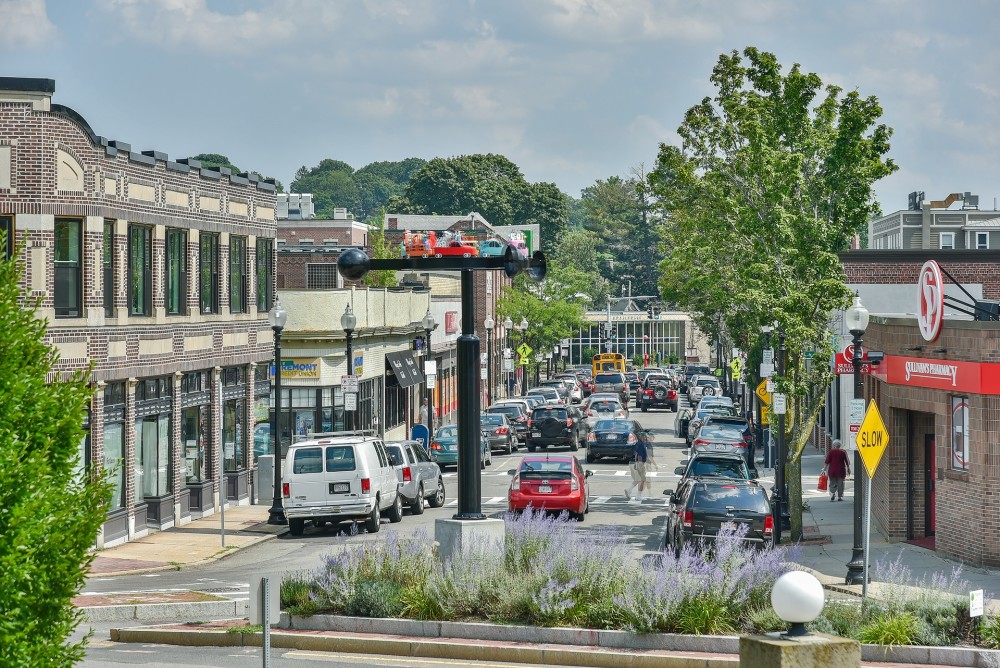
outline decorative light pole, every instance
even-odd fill
[[[864,493],[861,480],[863,468],[859,451],[855,446],[853,467],[854,475],[854,523],[852,557],[848,565],[846,584],[864,584],[863,511]],[[856,293],[853,305],[845,311],[845,327],[852,334],[853,352],[852,358],[854,378],[853,399],[863,399],[862,368],[862,339],[869,322],[869,312],[863,305],[860,298]]]
[[[787,504],[786,493],[785,468],[787,459],[787,454],[785,446],[785,414],[780,412],[777,416],[778,428],[777,451],[777,460],[775,470],[775,484],[776,489],[773,498],[775,517],[773,535],[774,545],[778,545],[781,541],[783,510],[783,504]],[[778,377],[784,380],[785,368],[785,332],[778,328],[778,342],[777,371]]]
[[[511,344],[510,333],[514,327],[514,324],[510,316],[507,316],[503,323],[503,327],[505,338],[505,350],[512,348]],[[511,379],[513,375],[513,371],[507,372],[505,370],[505,381],[506,385],[505,390],[505,397],[510,398],[512,391],[512,386]],[[513,352],[511,349],[511,366],[513,369]]]
[[[283,525],[288,524],[283,509],[281,494],[281,453],[280,430],[281,392],[281,335],[287,319],[287,313],[280,304],[280,300],[276,298],[272,307],[268,314],[268,318],[274,333],[274,359],[275,369],[273,390],[274,394],[274,404],[272,408],[272,417],[271,428],[273,443],[273,494],[272,505],[269,511],[268,524]]]
[[[356,316],[354,315],[350,304],[347,304],[345,311],[342,315],[341,320],[341,324],[346,336],[347,375],[354,376],[353,361],[354,363],[352,342],[353,340],[353,333],[356,327]],[[345,429],[349,431],[354,429],[354,410],[346,410],[346,393],[345,395]]]
[[[431,337],[432,331],[436,326],[435,320],[429,309],[421,321],[425,331],[425,362],[430,360],[431,352]],[[426,391],[428,404],[427,419],[428,439],[432,439],[434,432],[434,401],[433,392],[430,386],[430,381],[425,379]]]
[[[484,322],[487,338],[487,388],[486,401],[487,407],[493,400],[493,360],[494,358],[492,346],[492,336],[495,325],[495,321],[491,316],[487,316]]]

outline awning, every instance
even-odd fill
[[[395,352],[389,353],[385,356],[397,379],[400,386],[404,388],[424,382],[424,376],[420,369],[411,352],[407,351]]]

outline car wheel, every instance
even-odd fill
[[[536,446],[530,442],[527,446],[527,448],[529,453],[534,453],[536,450]]]
[[[643,412],[647,412],[648,410],[648,405],[644,403],[641,406],[641,411]]]
[[[421,515],[424,511],[424,497],[425,495],[422,481],[419,485],[415,501],[410,505],[411,514],[416,515]]]
[[[582,523],[585,519],[585,514],[583,513],[572,513],[571,518],[578,522],[578,523]]]
[[[388,513],[388,517],[391,523],[398,523],[402,521],[403,515],[403,507],[401,495],[397,492],[395,500]]]
[[[368,533],[377,533],[380,529],[380,523],[381,517],[378,498],[376,498],[373,509],[365,522],[365,528]]]
[[[488,450],[487,454],[486,465],[488,466],[492,466],[492,452]]]
[[[327,523],[326,521],[322,520],[313,520],[313,523],[315,527],[320,528],[324,528]]]
[[[439,508],[443,506],[446,499],[446,495],[443,480],[439,479],[437,489],[434,495],[427,501],[432,508]]]
[[[574,437],[570,442],[570,450],[576,452],[574,451],[578,451],[579,447],[579,441],[578,439]]]
[[[598,459],[593,455],[591,454],[589,450],[586,456],[586,462],[589,463],[593,463]]]
[[[304,519],[289,519],[288,521],[289,531],[292,536],[302,536],[304,531]]]

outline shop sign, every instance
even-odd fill
[[[1000,363],[986,363],[886,355],[882,364],[874,368],[872,375],[889,384],[929,388],[962,393],[1000,395]]]
[[[918,303],[917,316],[920,332],[925,341],[932,342],[938,338],[942,324],[944,303],[944,292],[942,274],[940,267],[935,260],[928,260],[921,268],[918,278]]]
[[[459,320],[457,311],[449,311],[445,313],[445,334],[452,334],[457,333]]]
[[[854,368],[853,360],[854,352],[854,344],[850,341],[843,350],[837,352],[835,356],[835,374],[840,375],[854,374]],[[868,349],[861,347],[861,358],[862,362],[861,369],[861,374],[867,374],[871,373],[872,366],[868,361]]]
[[[299,378],[305,378],[320,379],[319,359],[315,358],[309,359],[291,358],[281,360],[282,379]],[[272,363],[271,368],[271,376],[273,379],[274,373],[274,367]]]

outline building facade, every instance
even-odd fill
[[[129,144],[97,136],[79,113],[52,102],[53,80],[0,78],[0,232],[8,238],[7,253],[23,264],[26,305],[37,300],[39,314],[48,320],[47,341],[59,351],[58,374],[89,368],[95,394],[86,420],[87,436],[80,445],[81,462],[104,471],[114,488],[108,519],[96,540],[99,547],[110,546],[214,512],[222,499],[238,503],[249,502],[253,454],[248,445],[255,420],[266,418],[267,370],[274,344],[267,317],[274,295],[275,186],[250,175],[208,170],[194,160],[172,160],[158,151],[132,151]]]
[[[892,213],[869,222],[868,248],[879,250],[906,249],[941,250],[979,250],[1000,249],[1000,210],[979,210],[979,197],[968,193],[955,193],[940,201],[930,201],[923,198],[923,193],[912,193],[910,199],[910,208]],[[961,208],[953,209],[949,207],[961,201]]]

